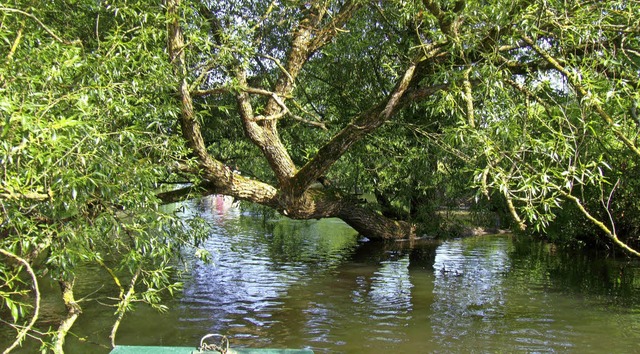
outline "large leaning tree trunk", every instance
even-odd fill
[[[280,138],[277,125],[280,118],[291,114],[286,105],[286,99],[292,93],[296,79],[305,64],[316,51],[330,41],[358,8],[358,4],[347,1],[330,20],[326,20],[327,10],[321,2],[313,2],[292,32],[290,48],[285,62],[281,64],[281,73],[271,89],[249,87],[247,73],[240,60],[227,69],[234,74],[240,88],[234,93],[246,136],[262,151],[278,183],[271,185],[233,173],[232,169],[210,155],[205,145],[200,125],[195,116],[192,87],[185,57],[185,44],[180,14],[180,0],[167,0],[169,58],[179,79],[178,93],[181,100],[181,120],[182,134],[198,159],[205,194],[222,194],[274,208],[282,214],[295,219],[315,219],[333,217],[340,218],[360,233],[372,239],[399,239],[414,237],[414,226],[408,222],[390,219],[359,204],[351,198],[309,187],[316,181],[355,143],[390,119],[404,104],[403,98],[415,83],[416,68],[422,58],[409,64],[403,76],[399,78],[394,90],[375,106],[361,114],[323,146],[315,156],[300,168],[296,166]],[[251,101],[252,94],[268,97],[267,103],[260,115],[256,114]],[[173,198],[172,194],[164,194],[165,199]]]
[[[552,11],[544,1],[480,2],[463,1],[371,2],[357,0],[212,2],[207,0],[166,0],[169,57],[178,82],[183,136],[196,158],[205,193],[218,193],[268,206],[294,219],[339,217],[369,239],[413,238],[415,227],[407,221],[393,220],[358,203],[342,190],[312,188],[316,182],[343,167],[335,165],[346,153],[378,138],[379,128],[390,121],[429,138],[447,154],[464,161],[465,168],[476,171],[477,182],[468,184],[481,191],[499,190],[520,230],[528,223],[544,228],[562,202],[570,201],[613,242],[630,253],[637,254],[618,239],[610,202],[601,199],[608,227],[585,207],[580,187],[601,189],[605,185],[618,186],[628,172],[594,156],[640,156],[637,140],[637,52],[630,43],[635,43],[637,28],[629,23],[637,7],[608,2],[557,1]],[[201,122],[199,112],[234,105],[235,133],[241,131],[256,148],[249,153],[262,157],[271,173],[261,181],[237,174],[224,163],[223,153],[207,145],[211,131],[224,128]],[[315,112],[330,112],[333,136],[309,133],[294,135],[286,124],[293,121],[322,129],[328,121],[309,119],[304,107],[298,104],[302,97]],[[424,128],[433,125],[447,127],[446,138],[434,136]],[[302,158],[290,143],[308,142],[310,147]],[[419,119],[412,121],[406,107],[425,110]],[[412,192],[411,178],[393,180],[406,186],[403,190]],[[589,134],[596,136],[599,146],[584,144]],[[393,156],[378,156],[378,167]],[[385,137],[397,141],[404,138],[388,132]],[[567,35],[567,25],[581,35]],[[351,81],[338,75],[352,75],[358,79]],[[558,149],[558,140],[565,142],[565,149]],[[355,63],[338,70],[349,59]],[[560,82],[567,83],[565,88],[553,88]],[[381,155],[392,150],[373,149]],[[412,177],[422,172],[412,167]],[[168,198],[181,194],[177,192],[162,196]],[[438,168],[421,164],[424,169]]]

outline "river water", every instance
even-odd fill
[[[405,242],[386,244],[363,242],[355,232],[339,220],[297,221],[276,218],[268,220],[226,204],[219,198],[213,197],[185,205],[187,211],[204,217],[211,222],[211,235],[205,246],[212,254],[213,264],[192,261],[184,280],[184,292],[169,302],[170,311],[160,314],[143,306],[125,317],[118,334],[117,344],[195,346],[206,333],[220,333],[230,337],[232,346],[244,347],[311,348],[317,353],[413,353],[513,352],[626,353],[640,352],[640,264],[635,260],[606,258],[602,255],[573,252],[551,245],[506,235],[496,235],[444,241],[421,241],[411,245]],[[113,309],[88,302],[68,339],[67,353],[108,353],[108,335],[114,320]],[[77,286],[79,292],[99,293],[104,277],[97,271],[95,276]],[[60,310],[54,299],[48,302],[51,314]],[[28,343],[21,352],[34,352]]]

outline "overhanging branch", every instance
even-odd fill
[[[21,329],[18,333],[14,342],[2,352],[3,354],[7,354],[19,345],[27,334],[33,327],[38,319],[40,308],[41,296],[36,275],[29,263],[24,259],[15,254],[4,249],[0,248],[0,253],[6,257],[12,258],[24,266],[26,271],[31,278],[35,300],[34,301],[34,309],[32,317],[27,326]]]
[[[42,28],[53,38],[58,42],[67,45],[83,44],[80,40],[68,41],[63,39],[57,35],[39,19],[39,18],[32,14],[18,9],[4,7],[0,7],[0,12],[4,12],[15,13],[31,18],[33,20]]]
[[[416,71],[417,63],[411,63],[407,69],[391,94],[382,102],[368,111],[360,115],[333,137],[329,142],[319,149],[318,153],[306,164],[302,167],[294,177],[292,185],[298,192],[302,192],[314,181],[325,173],[348,149],[351,146],[380,126],[396,113],[400,107],[403,96],[408,89]]]
[[[523,33],[521,37],[532,49],[544,58],[544,59],[564,76],[574,88],[582,99],[587,101],[595,110],[598,115],[610,126],[611,130],[632,152],[638,156],[640,156],[640,151],[634,142],[630,140],[627,136],[618,129],[612,117],[604,109],[597,99],[592,96],[594,95],[585,88],[579,78],[574,75],[564,66],[560,62],[554,58],[546,51],[536,44],[534,40]]]

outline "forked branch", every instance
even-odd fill
[[[558,191],[568,199],[572,201],[585,217],[601,230],[603,231],[608,238],[612,240],[614,244],[633,255],[640,257],[640,252],[632,248],[618,238],[617,234],[606,226],[603,222],[599,220],[595,217],[585,208],[580,199],[564,191],[560,190]]]

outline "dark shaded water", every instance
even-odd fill
[[[266,221],[233,208],[226,210],[212,198],[189,206],[188,211],[206,216],[212,223],[211,236],[205,247],[212,252],[214,264],[193,263],[186,279],[184,293],[169,304],[171,310],[163,315],[143,307],[126,317],[118,334],[118,344],[195,346],[206,333],[220,333],[230,336],[233,345],[256,347],[311,348],[317,353],[541,352],[618,353],[640,352],[640,264],[624,259],[606,259],[602,256],[573,253],[542,243],[515,239],[509,236],[488,236],[442,242],[426,241],[411,246],[403,242],[386,245],[357,242],[357,234],[338,220],[307,221],[274,220]],[[86,303],[84,313],[75,325],[67,347],[68,353],[107,353],[108,335],[114,320],[113,309]],[[97,272],[95,278],[79,285],[86,294],[99,288],[103,279]],[[58,306],[50,302],[51,313]]]

